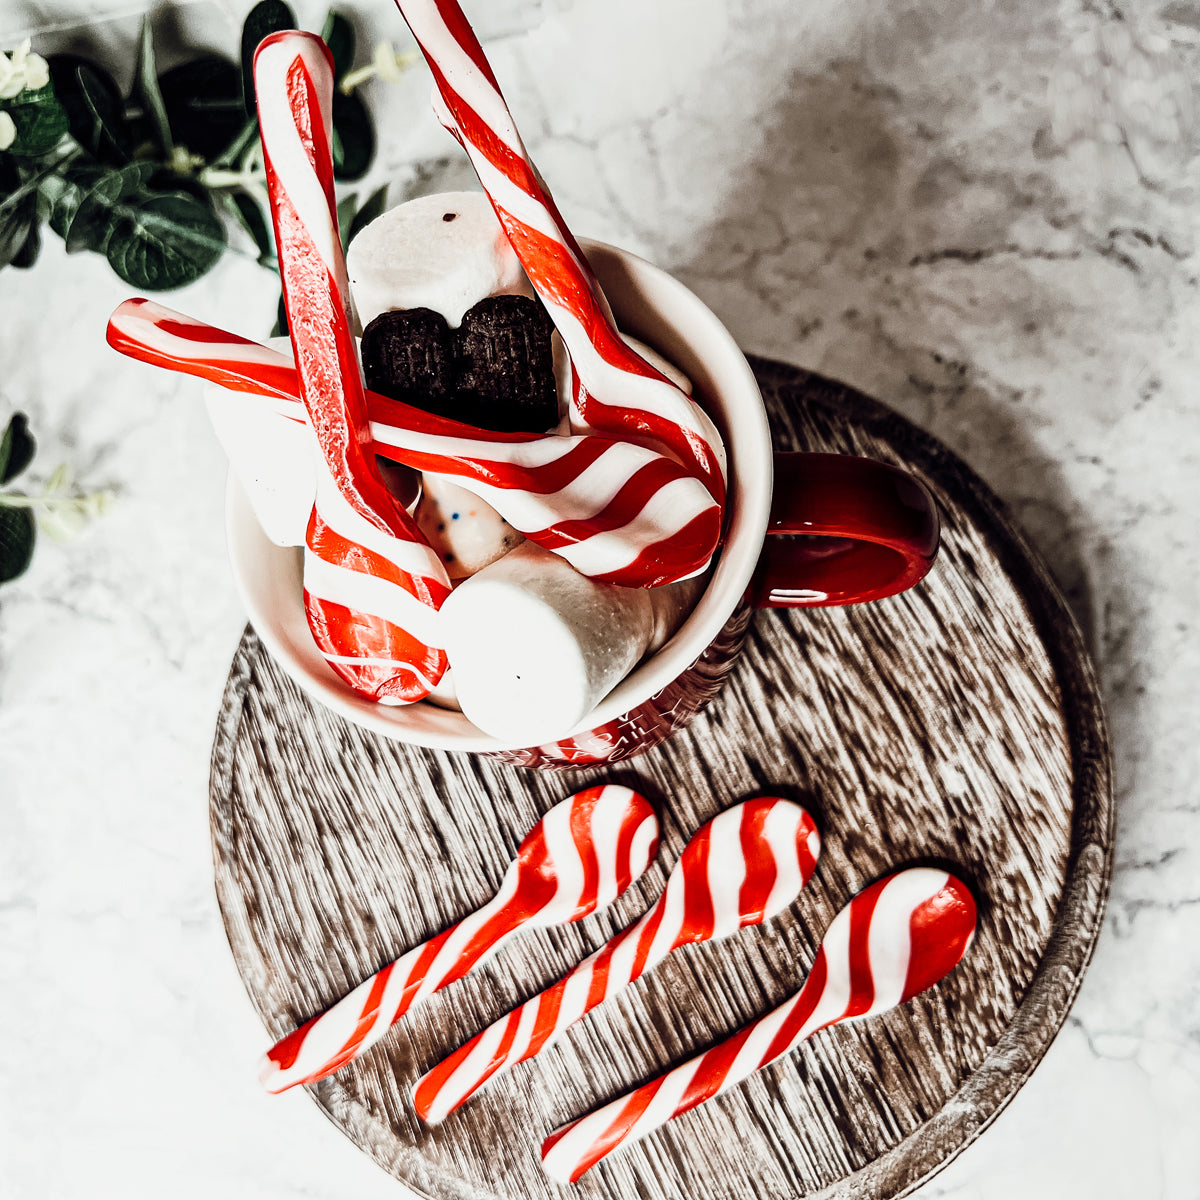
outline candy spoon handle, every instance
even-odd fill
[[[485,906],[416,947],[371,976],[326,1011],[310,1019],[272,1047],[261,1062],[259,1080],[272,1094],[326,1077],[363,1054],[418,1002],[467,974],[500,948],[523,923],[521,907],[512,905],[516,884],[516,871],[510,867],[500,891]]]
[[[289,30],[264,38],[254,56],[254,74],[258,119],[282,285],[298,371],[299,392],[321,452],[316,465],[316,500],[306,529],[303,577],[305,611],[313,638],[332,671],[358,693],[381,703],[406,704],[426,697],[448,667],[435,614],[451,590],[446,571],[402,503],[385,485],[372,452],[369,417],[348,310],[349,294],[337,223],[332,160],[333,57],[319,37]]]
[[[264,39],[253,56],[257,111],[285,305],[294,340],[300,394],[324,458],[338,488],[352,508],[387,534],[407,536],[409,516],[386,488],[368,451],[368,417],[364,388],[349,317],[349,288],[338,228],[332,159],[332,99],[334,87],[331,54],[318,37],[298,31],[283,31]]]
[[[613,991],[639,977],[653,962],[634,963],[629,957],[661,912],[661,903],[576,966],[570,973],[476,1035],[419,1080],[412,1096],[417,1113],[428,1123],[437,1124],[496,1075],[532,1057],[553,1043],[562,1031],[607,998],[610,970],[615,983]]]
[[[595,581],[630,587],[661,586],[692,575],[710,559],[720,535],[721,511],[703,484],[673,460],[640,446],[595,435],[500,434],[423,412],[373,392],[365,392],[375,452],[419,470],[448,475],[497,510],[515,528]],[[140,361],[196,376],[230,389],[259,395],[284,417],[306,420],[295,365],[279,352],[144,299],[132,299],[117,307],[108,324],[108,342],[117,350]]]
[[[436,86],[435,111],[445,127],[462,144],[530,281],[546,307],[568,350],[579,386],[572,400],[572,425],[592,429],[666,450],[700,478],[720,503],[725,495],[723,449],[719,435],[700,407],[623,341],[613,325],[600,285],[529,156],[484,53],[457,0],[395,0],[429,64]]]
[[[975,926],[975,904],[965,885],[945,872],[917,867],[885,878],[854,898],[831,924],[801,992],[702,1054],[550,1134],[542,1146],[542,1160],[548,1175],[562,1182],[573,1182],[619,1146],[643,1138],[670,1120],[739,1084],[758,1070],[777,1060],[821,1028],[886,1011],[933,985],[958,963],[970,942]]]
[[[140,297],[124,300],[113,312],[106,327],[106,340],[113,349],[137,361],[201,378],[226,389],[274,399],[276,411],[300,423],[307,419],[300,395],[299,374],[293,359],[280,351],[216,327],[151,300]]]

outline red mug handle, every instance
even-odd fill
[[[766,541],[749,594],[756,607],[816,607],[857,603],[893,595],[918,583],[930,569],[939,545],[939,517],[930,491],[911,475],[886,463],[853,456],[778,451],[775,455],[775,483]],[[771,535],[804,535],[787,538]]]

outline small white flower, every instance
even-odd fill
[[[350,72],[345,76],[340,85],[343,92],[348,94],[361,84],[375,77],[389,83],[399,82],[403,77],[404,73],[422,60],[419,50],[411,49],[397,53],[390,42],[384,41],[376,45],[370,64]]]
[[[85,494],[76,494],[73,484],[73,473],[69,465],[64,463],[57,468],[46,482],[42,495],[34,500],[32,505],[39,529],[55,541],[66,541],[77,537],[88,523],[110,510],[113,499],[111,493],[103,491]]]
[[[0,99],[13,98],[27,88],[35,90],[46,86],[49,81],[49,73],[47,61],[39,55],[32,53],[30,40],[26,39],[10,56],[0,53]]]
[[[37,90],[47,86],[50,80],[48,63],[42,56],[32,53],[27,56],[25,63],[25,76],[27,87]]]
[[[182,175],[190,174],[204,166],[204,158],[193,154],[184,146],[177,144],[173,146],[169,164],[170,168],[176,173]]]
[[[54,541],[64,542],[72,540],[78,536],[87,524],[87,518],[77,506],[69,502],[63,503],[48,503],[34,510],[39,530]]]
[[[70,464],[64,462],[57,467],[51,475],[45,486],[44,495],[47,499],[54,497],[70,488],[73,481],[73,472]]]
[[[16,126],[9,113],[0,110],[0,151],[7,150],[15,140],[16,134]]]
[[[89,520],[103,516],[111,510],[114,502],[113,492],[101,491],[84,495],[80,501],[83,512]]]

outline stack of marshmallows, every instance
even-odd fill
[[[651,589],[619,587],[591,580],[556,555],[528,541],[487,504],[445,477],[425,472],[414,515],[423,534],[442,559],[454,588],[437,615],[450,668],[428,700],[460,711],[482,731],[514,745],[534,745],[559,738],[578,726],[622,678],[672,636],[703,590],[706,575]],[[356,236],[346,256],[355,316],[360,330],[388,311],[425,309],[441,315],[452,330],[479,301],[496,295],[535,295],[485,195],[461,191],[411,200],[379,217]],[[317,445],[310,429],[264,406],[246,405],[244,397],[209,384],[205,397],[211,421],[267,537],[282,547],[302,547],[316,491]],[[566,355],[556,332],[552,342],[560,414],[564,412],[569,373]],[[650,348],[629,337],[626,341],[687,393],[691,383]],[[276,339],[275,348],[288,352],[288,339]]]

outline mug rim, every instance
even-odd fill
[[[660,352],[689,377],[724,438],[729,460],[725,537],[709,584],[675,635],[615,686],[587,716],[547,744],[562,742],[612,721],[656,695],[691,667],[717,637],[749,587],[765,538],[773,488],[773,459],[769,427],[758,384],[742,351],[724,325],[692,291],[666,272],[633,253],[599,241],[579,239],[623,328]],[[299,547],[280,547],[266,537],[232,468],[226,491],[227,547],[235,584],[257,635],[283,670],[306,694],[354,723],[398,741],[431,748],[479,753],[521,751],[534,747],[487,735],[460,713],[423,701],[411,706],[387,706],[357,696],[325,663],[307,630],[300,582],[302,553]]]

